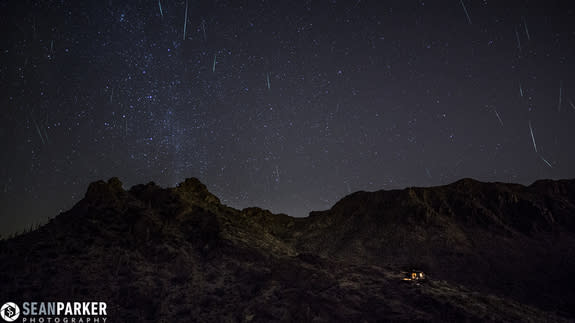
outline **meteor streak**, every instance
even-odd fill
[[[467,19],[470,25],[471,23],[472,25],[472,22],[467,10],[467,9],[464,3],[463,4],[463,0],[460,0],[460,2],[463,8],[466,15]]]
[[[186,38],[186,33],[188,12],[188,1],[186,1],[185,16],[184,27],[183,36],[183,40],[187,39]]]
[[[529,127],[532,140],[535,152],[537,152],[537,148],[535,140],[533,131],[531,123],[531,121],[529,121]]]

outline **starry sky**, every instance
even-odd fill
[[[538,1],[448,0],[429,1],[339,0],[289,1],[105,0],[5,0],[0,2],[0,145],[0,233],[4,235],[47,220],[81,200],[90,182],[118,175],[126,187],[151,181],[170,187],[190,176],[200,178],[225,204],[238,208],[257,206],[296,216],[306,216],[309,211],[326,209],[342,197],[357,190],[372,190],[448,184],[463,177],[528,184],[539,178],[574,178],[575,170],[575,1]]]

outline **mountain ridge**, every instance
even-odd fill
[[[90,184],[84,198],[74,206],[35,231],[0,242],[0,275],[2,299],[55,298],[98,296],[116,307],[113,313],[124,321],[184,321],[190,317],[202,321],[227,319],[233,321],[329,321],[358,320],[375,321],[379,319],[439,321],[447,319],[496,321],[562,319],[575,317],[571,273],[575,271],[575,180],[538,181],[529,186],[501,183],[483,183],[469,178],[438,187],[351,193],[328,210],[311,212],[306,218],[295,218],[255,207],[239,210],[226,206],[197,179],[191,177],[173,188],[161,188],[152,182],[123,189],[121,181],[115,178]],[[402,272],[415,268],[424,271],[429,278],[422,284],[405,284]],[[160,301],[151,295],[164,295]]]

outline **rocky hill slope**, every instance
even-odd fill
[[[152,183],[125,190],[117,178],[91,183],[84,198],[70,210],[59,215],[37,230],[0,242],[0,301],[54,300],[75,301],[104,301],[109,305],[108,322],[204,322],[211,321],[248,322],[292,321],[309,322],[405,320],[438,321],[568,321],[575,317],[575,180],[539,181],[530,186],[499,183],[483,183],[468,179],[440,187],[354,193],[342,199],[329,210],[311,213],[308,218],[295,218],[255,208],[238,210],[225,206],[196,179],[188,179],[174,188],[162,188]],[[405,272],[414,269],[425,272],[426,281],[406,281]]]

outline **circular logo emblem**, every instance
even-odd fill
[[[17,304],[11,302],[7,302],[1,307],[0,312],[0,317],[7,322],[12,322],[19,318],[20,312],[20,310]]]

